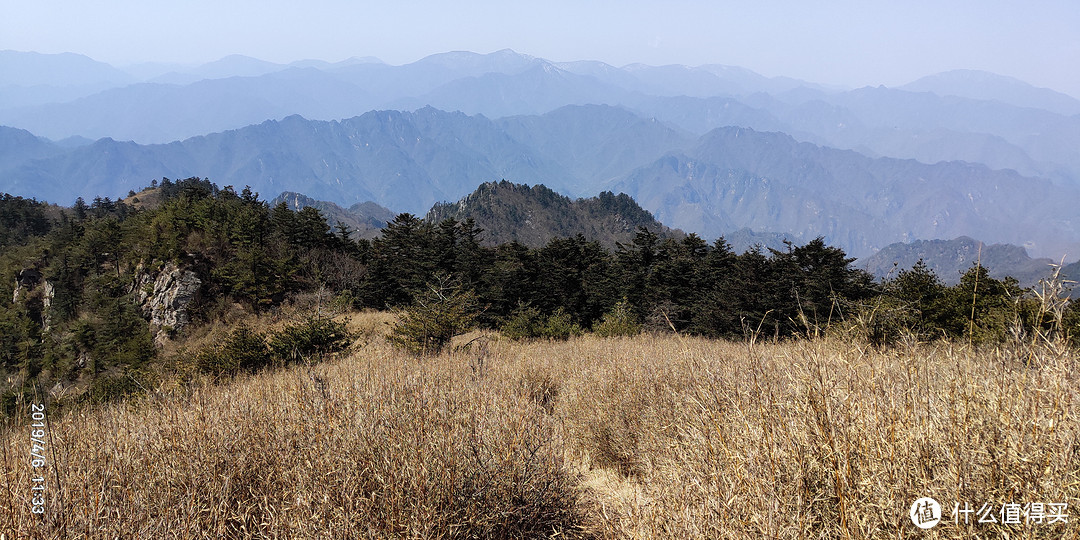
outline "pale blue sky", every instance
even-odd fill
[[[235,53],[281,62],[312,58],[334,61],[353,56],[376,56],[392,64],[409,63],[429,54],[451,50],[486,52],[507,48],[557,61],[596,59],[618,66],[633,62],[738,65],[769,76],[784,75],[821,83],[850,86],[903,84],[924,75],[957,68],[989,70],[1080,97],[1080,5],[1074,0],[905,0],[664,1],[575,1],[517,2],[510,0],[456,1],[405,0],[372,3],[341,0],[178,0],[166,2],[151,0],[0,0],[0,49],[80,53],[117,65],[148,61],[202,63]]]

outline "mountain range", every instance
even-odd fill
[[[515,116],[496,120],[426,107],[413,112],[375,111],[340,121],[312,121],[298,116],[162,145],[146,145],[102,139],[85,146],[65,149],[13,128],[0,131],[1,190],[68,204],[71,197],[123,192],[159,177],[206,176],[220,185],[249,186],[262,193],[296,192],[346,205],[370,201],[394,210],[421,214],[437,202],[457,200],[484,182],[504,179],[524,184],[542,184],[573,197],[586,197],[604,191],[625,192],[667,225],[712,238],[746,227],[760,231],[785,232],[805,239],[821,236],[855,256],[865,256],[893,242],[974,235],[993,242],[1019,244],[1038,254],[1076,253],[1080,245],[1074,209],[1080,198],[1075,188],[963,161],[926,164],[913,160],[878,158],[798,141],[786,134],[734,127],[718,128],[698,137],[662,122],[614,106],[568,106],[543,115]]]
[[[426,106],[492,118],[542,114],[569,104],[615,104],[698,135],[717,127],[734,126],[787,133],[800,141],[859,151],[875,157],[913,158],[928,163],[960,159],[1071,184],[1080,183],[1080,156],[1073,150],[1080,145],[1080,100],[1007,77],[967,69],[932,75],[897,88],[870,87],[841,91],[789,78],[768,78],[734,66],[612,66],[596,61],[556,62],[504,50],[488,54],[452,52],[433,55],[409,64],[392,66],[371,58],[355,58],[335,63],[312,61],[277,64],[235,55],[199,67],[137,65],[128,72],[83,57],[0,51],[0,124],[20,128],[56,140],[77,136],[95,139],[106,137],[143,143],[165,143],[299,114],[309,119],[332,120],[347,118],[378,109],[412,110]],[[64,73],[72,73],[66,85]]]
[[[897,88],[836,89],[784,77],[770,78],[733,66],[613,66],[596,61],[554,62],[505,50],[487,54],[450,51],[396,67],[371,58],[278,64],[235,55],[201,66],[147,64],[120,69],[80,56],[0,51],[0,125],[0,166],[0,190],[67,204],[76,196],[117,195],[161,177],[206,176],[220,185],[248,186],[267,194],[291,191],[346,207],[364,202],[421,214],[437,202],[458,200],[483,183],[501,180],[545,186],[570,197],[590,197],[606,191],[627,193],[665,224],[705,236],[809,239],[820,235],[855,256],[868,256],[893,243],[968,235],[992,243],[1011,243],[1055,259],[1080,252],[1075,207],[1080,198],[1080,100],[992,73],[961,70],[932,75]]]

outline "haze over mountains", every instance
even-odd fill
[[[867,256],[894,242],[972,236],[985,242],[1020,244],[1037,256],[1080,255],[1080,230],[1076,221],[1080,185],[1080,100],[985,72],[958,71],[929,76],[899,88],[830,89],[795,79],[769,78],[732,66],[613,66],[591,61],[558,63],[505,50],[486,55],[463,52],[436,55],[396,67],[366,57],[337,63],[310,61],[282,65],[236,56],[197,67],[141,65],[125,71],[75,55],[0,52],[0,125],[0,168],[0,190],[68,204],[77,196],[116,196],[162,177],[204,176],[221,185],[250,186],[270,197],[288,190],[347,206],[369,200],[394,210],[423,214],[436,202],[458,200],[484,182],[501,180],[544,185],[573,197],[590,197],[607,190],[627,193],[666,225],[711,238],[747,227],[805,238],[821,235],[856,256]]]

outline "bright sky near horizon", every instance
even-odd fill
[[[204,63],[235,53],[279,63],[309,58],[335,61],[355,56],[374,56],[392,64],[405,64],[439,51],[466,50],[484,53],[506,48],[556,61],[599,60],[619,67],[629,63],[702,65],[710,63],[741,66],[771,77],[781,75],[838,86],[900,85],[928,74],[955,69],[979,69],[1013,77],[1080,97],[1080,5],[1074,0],[928,0],[765,0],[707,1],[669,0],[662,2],[624,0],[520,2],[493,0],[367,2],[344,0],[188,0],[168,2],[129,0],[60,1],[56,0],[0,0],[0,48],[48,53],[75,52],[118,66],[142,62]]]

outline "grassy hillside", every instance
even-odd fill
[[[27,464],[29,426],[6,424],[2,432],[4,490],[0,490],[0,530],[15,538],[44,537],[515,538],[519,537],[646,538],[860,538],[921,536],[907,517],[912,501],[927,495],[941,501],[947,517],[936,529],[942,537],[1062,537],[1072,525],[953,525],[949,516],[953,504],[1068,502],[1071,509],[1080,503],[1077,353],[1008,345],[979,351],[947,342],[881,351],[840,339],[755,344],[670,335],[609,339],[586,336],[563,342],[514,342],[490,333],[466,336],[472,343],[439,356],[418,359],[391,348],[382,337],[389,314],[354,315],[350,326],[361,336],[351,353],[319,363],[244,375],[224,384],[164,384],[139,398],[54,417],[49,425],[45,515],[30,515],[27,504],[34,471]]]

